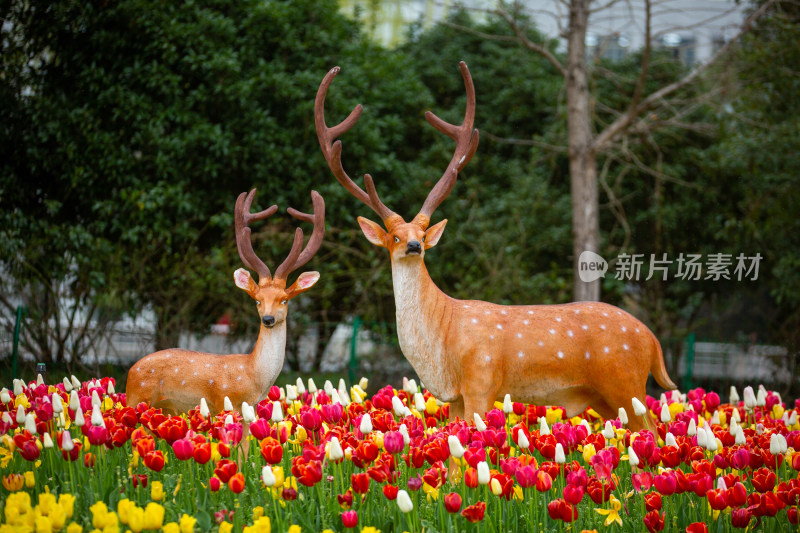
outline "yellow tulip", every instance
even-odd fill
[[[254,533],[271,533],[271,523],[269,517],[263,516],[254,522],[253,529]]]
[[[80,525],[74,522],[72,522],[67,526],[66,533],[83,533],[83,526]]]
[[[231,532],[233,528],[233,524],[223,521],[219,526],[219,533],[231,533]]]
[[[67,517],[64,509],[60,505],[56,504],[50,509],[48,516],[51,522],[52,527],[54,532],[55,531],[62,529],[66,523]]]
[[[162,528],[165,511],[164,507],[159,504],[154,502],[149,502],[144,510],[144,529],[158,529]]]
[[[276,481],[273,488],[282,488],[285,481],[284,472],[282,467],[273,467],[273,473]]]
[[[105,527],[106,517],[108,510],[106,505],[103,501],[99,501],[90,507],[93,516],[92,525],[96,528],[101,529]]]
[[[432,415],[437,413],[439,409],[438,405],[435,398],[432,396],[425,402],[425,409],[428,414]]]
[[[289,528],[287,533],[301,533],[301,527],[298,525],[291,525]],[[366,528],[362,529],[362,533],[364,533],[364,532]]]
[[[31,405],[26,395],[22,394],[15,398],[14,404],[15,410],[21,405],[27,410],[31,407]]]
[[[136,508],[136,503],[132,501],[127,498],[118,501],[117,510],[120,522],[123,524],[128,524],[131,510]]]
[[[151,499],[154,501],[161,501],[164,496],[163,484],[159,481],[153,481],[151,484]]]
[[[186,514],[183,514],[180,519],[180,533],[193,533],[196,520],[195,518]]]
[[[128,525],[131,530],[135,533],[141,532],[144,527],[145,518],[144,517],[144,509],[137,506],[134,506],[129,512],[129,520]]]
[[[26,488],[34,488],[36,484],[34,472],[32,471],[28,471],[24,473],[24,477],[25,483]]]
[[[261,506],[256,506],[253,510],[253,519],[254,521],[261,517],[262,516],[264,516],[264,508]]]
[[[584,446],[583,451],[583,456],[585,463],[589,464],[592,457],[596,454],[596,450],[593,444],[589,443]]]
[[[170,523],[165,524],[162,528],[163,533],[181,533],[181,530],[178,524],[174,522],[170,522]]]
[[[51,522],[49,518],[45,516],[39,516],[35,518],[34,526],[35,524],[35,533],[51,533],[53,528]]]
[[[60,507],[64,510],[65,516],[68,519],[72,518],[74,510],[74,504],[75,498],[72,494],[64,493],[59,496],[58,502]]]

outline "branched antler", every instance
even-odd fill
[[[260,279],[271,279],[270,271],[263,261],[257,257],[252,247],[250,223],[255,220],[263,220],[274,214],[278,209],[278,205],[273,205],[267,209],[257,213],[250,213],[250,209],[257,189],[253,189],[248,193],[241,193],[237,199],[235,206],[235,229],[238,253],[244,265],[257,273]]]
[[[325,230],[324,224],[325,210],[324,198],[315,191],[311,191],[313,214],[307,214],[296,210],[290,207],[287,211],[293,218],[313,224],[312,234],[305,248],[301,251],[303,239],[303,232],[301,228],[296,229],[294,242],[291,251],[287,257],[276,270],[275,279],[286,279],[292,272],[305,264],[314,256],[321,246]]]

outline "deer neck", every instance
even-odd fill
[[[283,368],[285,356],[286,332],[286,321],[284,320],[272,328],[267,328],[262,324],[254,349],[250,356],[250,360],[252,364],[252,381],[255,387],[259,392],[259,400],[263,399]]]
[[[441,326],[449,321],[450,309],[449,298],[434,284],[422,260],[401,259],[392,261],[393,290],[395,299],[398,338],[401,350],[428,389],[438,398],[448,401],[455,393],[454,381],[449,374],[451,366],[448,362],[446,341],[446,332],[441,330]]]

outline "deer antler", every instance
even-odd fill
[[[288,256],[278,267],[275,274],[275,279],[286,279],[291,272],[306,264],[318,251],[322,242],[325,230],[324,224],[325,210],[324,198],[315,191],[311,191],[313,214],[307,214],[296,210],[290,207],[287,211],[293,218],[313,224],[312,234],[305,248],[301,251],[303,239],[303,230],[297,227],[292,248]]]
[[[364,176],[366,192],[353,182],[343,168],[341,160],[342,146],[341,140],[334,140],[350,129],[359,119],[363,110],[361,104],[357,105],[346,119],[337,125],[328,128],[325,122],[324,113],[324,104],[327,92],[340,67],[336,66],[328,72],[321,83],[316,96],[314,108],[316,129],[321,149],[329,167],[340,184],[355,197],[368,206],[380,216],[387,228],[403,219],[384,205],[377,194],[372,178],[368,173]]]
[[[235,206],[235,229],[238,253],[244,265],[254,271],[259,275],[259,279],[271,279],[271,274],[269,269],[262,260],[258,258],[253,249],[251,239],[251,230],[249,227],[250,222],[256,220],[263,220],[274,214],[278,209],[278,205],[273,205],[266,210],[256,213],[250,213],[250,209],[257,189],[253,189],[248,193],[241,193],[237,199]]]
[[[456,141],[456,146],[454,154],[443,175],[428,195],[418,215],[414,218],[414,222],[426,229],[433,213],[440,204],[450,193],[455,184],[458,174],[471,159],[477,150],[479,139],[478,129],[473,129],[475,115],[476,101],[474,85],[467,64],[462,61],[459,65],[466,89],[467,99],[465,115],[462,124],[458,126],[445,122],[430,111],[425,112],[425,116],[429,123],[439,131],[447,135]]]

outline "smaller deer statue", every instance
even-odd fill
[[[369,173],[364,176],[365,191],[350,179],[342,165],[342,142],[337,139],[357,122],[363,110],[360,103],[342,123],[328,128],[324,117],[325,96],[340,68],[331,69],[320,84],[315,101],[315,123],[321,149],[331,171],[342,186],[381,218],[383,226],[360,216],[357,221],[368,241],[389,251],[396,308],[397,331],[400,348],[430,392],[439,399],[450,402],[452,415],[472,420],[474,414],[482,415],[507,393],[516,401],[541,405],[562,405],[570,417],[591,406],[605,418],[616,419],[619,407],[632,408],[632,398],[645,399],[647,376],[652,372],[657,383],[667,389],[677,388],[666,373],[660,345],[654,334],[636,318],[621,309],[599,302],[581,302],[558,305],[501,305],[475,300],[457,300],[442,292],[431,279],[424,262],[427,252],[440,241],[447,219],[428,227],[434,212],[454,188],[458,174],[476,153],[479,136],[473,126],[476,104],[475,89],[466,63],[459,63],[467,94],[465,115],[461,125],[450,124],[428,111],[426,117],[433,127],[456,141],[455,151],[442,177],[432,188],[417,215],[409,222],[382,203]],[[631,416],[629,426],[633,431],[645,427],[646,418]]]
[[[319,272],[304,272],[287,289],[287,278],[295,270],[307,263],[319,249],[324,235],[325,206],[323,198],[314,190],[311,194],[314,211],[311,215],[289,208],[288,213],[297,220],[313,223],[313,232],[304,249],[302,228],[296,228],[293,245],[287,257],[278,267],[273,277],[264,262],[258,258],[252,247],[250,221],[267,219],[278,210],[277,204],[256,214],[249,211],[257,190],[253,189],[249,194],[243,193],[238,197],[235,207],[235,230],[239,255],[244,265],[259,275],[257,284],[246,269],[240,268],[234,272],[234,283],[256,301],[261,321],[259,336],[251,354],[218,355],[182,349],[166,349],[151,354],[141,359],[129,370],[126,390],[127,404],[133,406],[145,401],[170,413],[185,412],[197,406],[202,398],[206,399],[210,411],[214,414],[223,410],[225,395],[235,407],[244,402],[254,405],[267,396],[268,391],[278,376],[284,364],[286,335],[286,320],[289,300],[312,287],[319,279]]]

